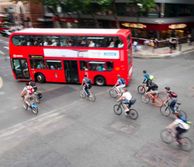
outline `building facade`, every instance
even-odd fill
[[[188,34],[192,34],[192,38],[194,35],[194,0],[155,0],[156,5],[154,9],[153,9],[148,12],[143,11],[141,4],[136,4],[128,3],[128,0],[116,0],[117,19],[121,28],[131,28],[133,35],[133,37],[147,39],[156,38],[160,40],[166,39],[172,37],[185,38]],[[64,20],[65,25],[70,25],[70,27],[76,26],[85,28],[89,27],[92,28],[96,27],[95,21],[91,15],[86,13],[79,13],[79,16],[75,14],[67,15],[63,10],[61,14],[61,19]],[[95,18],[98,22],[98,26],[102,28],[115,28],[116,26],[115,17],[112,11],[108,10],[109,11],[100,11],[95,13]],[[50,14],[46,9],[45,11],[47,16]]]
[[[37,1],[35,4],[33,0],[24,1],[16,0],[15,1],[11,0],[0,0],[0,12],[8,17],[9,21],[12,25],[22,25],[25,27],[38,27],[40,23],[37,20],[38,18],[43,17],[44,13],[43,6],[42,2],[37,0]]]

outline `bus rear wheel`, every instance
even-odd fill
[[[101,86],[105,85],[105,78],[102,76],[99,76],[95,77],[95,84],[99,86]]]
[[[43,74],[39,73],[35,75],[37,76],[35,77],[37,82],[42,83],[46,82],[45,81],[45,76]]]

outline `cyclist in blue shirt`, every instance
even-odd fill
[[[125,83],[126,83],[124,79],[122,78],[121,77],[118,73],[117,78],[118,78],[117,81],[115,85],[118,92],[119,93],[121,93],[123,88],[127,86],[126,85]]]
[[[143,70],[143,83],[146,84],[147,88],[149,84],[149,82],[153,80],[153,76],[148,74],[146,70]]]

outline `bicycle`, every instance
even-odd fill
[[[179,148],[183,150],[184,151],[191,151],[193,148],[193,144],[191,139],[187,137],[181,137],[181,138],[180,142],[178,142],[176,141],[175,132],[171,129],[165,129],[161,131],[160,136],[161,139],[164,143],[169,144],[177,142],[176,143],[178,144]]]
[[[128,118],[132,118],[130,119],[136,120],[137,119],[139,115],[137,111],[138,110],[136,110],[132,108],[131,107],[134,103],[135,105],[136,99],[135,99],[131,100],[131,102],[130,107],[128,106],[129,111],[124,115]],[[124,107],[121,99],[118,104],[116,104],[113,106],[113,110],[116,115],[121,115],[124,109]]]
[[[160,108],[160,112],[162,115],[167,117],[171,115],[169,114],[174,114],[178,112],[183,118],[187,119],[187,115],[186,112],[182,111],[179,107],[180,107],[181,103],[176,103],[175,106],[175,112],[173,112],[170,106],[169,100],[168,100],[164,103],[163,104]]]
[[[90,94],[90,96],[87,95],[85,91],[84,89],[83,91],[83,87],[80,91],[80,97],[84,99],[85,98],[90,101],[93,102],[97,101],[96,100],[96,97],[94,93],[91,89],[88,89],[88,90]]]
[[[143,84],[140,84],[137,88],[138,93],[142,95],[146,92],[147,88],[146,84],[142,83]]]
[[[146,103],[147,105],[151,100],[153,104],[155,104],[160,107],[161,106],[163,105],[163,102],[161,98],[160,98],[158,93],[153,93],[149,92],[142,95],[142,102]]]
[[[29,107],[31,111],[34,115],[37,115],[39,111],[38,112],[38,107],[37,103],[33,97],[30,97],[29,103],[30,101],[30,106],[26,103],[25,102],[23,97],[23,106],[25,110],[28,110]]]
[[[117,88],[115,87],[117,86],[113,86],[110,90],[109,88],[109,95],[113,98],[117,98],[117,97],[122,95],[122,92],[118,92]]]

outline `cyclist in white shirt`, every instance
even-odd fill
[[[121,97],[116,101],[118,101],[122,100],[123,106],[126,114],[128,114],[129,108],[131,106],[131,102],[132,96],[130,92],[125,88],[123,90],[124,92]]]
[[[167,126],[167,129],[174,129],[176,130],[176,134],[175,138],[176,136],[176,140],[180,145],[181,143],[181,138],[182,134],[187,132],[189,130],[191,122],[190,122],[184,118],[178,113],[174,114],[176,115],[176,118],[171,124]]]
[[[27,81],[25,88],[24,86],[24,88],[21,93],[21,97],[25,98],[24,99],[24,101],[29,107],[30,105],[30,98],[34,96],[34,88],[30,85],[29,84]]]

